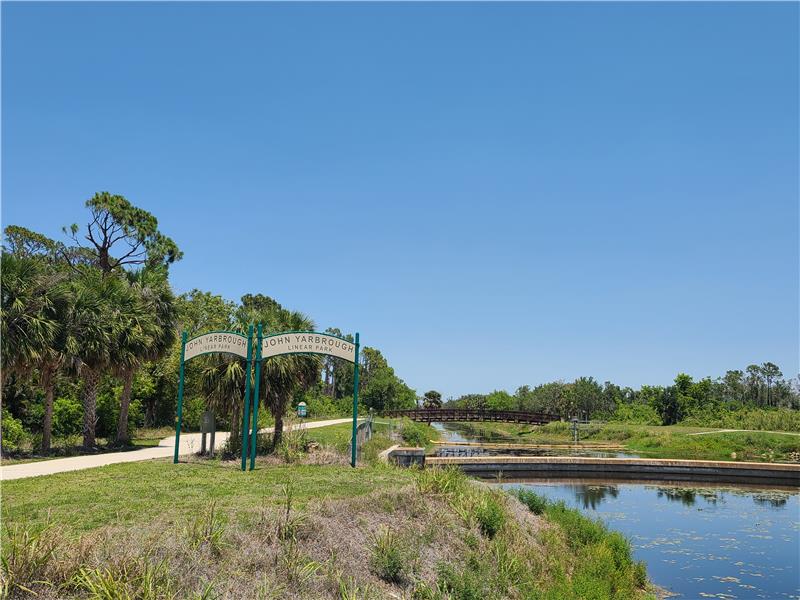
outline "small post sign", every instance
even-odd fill
[[[307,415],[307,405],[306,403],[301,401],[298,405],[296,410],[298,418],[305,418]]]

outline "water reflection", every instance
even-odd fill
[[[528,479],[496,484],[506,488],[523,486],[554,500],[561,501],[602,519],[612,528],[622,532],[630,539],[636,560],[646,560],[651,580],[683,598],[800,598],[800,490],[796,488],[765,489],[752,486],[670,484],[666,482],[648,483]]]
[[[579,505],[585,509],[596,509],[603,500],[608,496],[615,499],[619,493],[617,486],[580,485],[575,487],[575,497]]]

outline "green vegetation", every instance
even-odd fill
[[[568,508],[563,502],[553,503],[529,490],[519,489],[512,493],[535,514],[542,514],[550,521],[560,526],[562,532],[567,532],[566,543],[570,551],[578,558],[579,569],[573,573],[570,581],[562,583],[563,597],[596,598],[615,597],[645,586],[647,580],[645,564],[632,561],[630,543],[620,533],[609,531],[601,521],[590,519],[577,510]]]
[[[775,364],[767,362],[761,365],[749,365],[745,372],[730,369],[724,376],[712,380],[710,376],[695,382],[691,376],[680,373],[671,386],[643,386],[637,390],[607,382],[602,385],[590,377],[581,377],[570,383],[558,381],[531,387],[522,385],[513,395],[500,389],[489,394],[469,394],[448,402],[448,406],[492,410],[520,410],[549,413],[568,418],[597,419],[648,425],[669,425],[680,424],[712,427],[796,431],[800,429],[800,379],[785,380],[781,371]]]
[[[782,462],[800,462],[800,436],[788,433],[752,432],[717,432],[700,435],[691,435],[709,431],[706,427],[662,426],[651,426],[617,423],[592,423],[579,425],[579,437],[581,442],[614,442],[623,445],[627,451],[649,458],[661,458]],[[572,428],[570,423],[555,422],[539,427],[499,423],[461,424],[465,429],[476,435],[500,442],[542,444],[564,444],[572,441]]]
[[[375,537],[372,543],[370,564],[372,568],[380,578],[390,583],[400,583],[405,579],[407,570],[412,566],[413,557],[407,542],[390,529],[382,529]]]
[[[260,458],[259,468],[244,475],[231,463],[208,461],[173,466],[166,461],[124,464],[66,474],[6,482],[3,487],[2,596],[21,597],[31,590],[46,598],[214,598],[218,597],[373,598],[393,596],[415,598],[639,598],[646,595],[643,571],[632,562],[626,540],[575,513],[548,505],[542,516],[535,516],[509,495],[470,480],[457,470],[402,470],[380,465],[355,469],[336,465],[279,465]]]
[[[428,424],[415,422],[408,419],[403,419],[400,426],[400,434],[404,444],[411,446],[422,447],[430,447],[432,440],[438,439],[439,434],[433,427]]]
[[[315,329],[312,318],[286,308],[264,294],[244,294],[238,304],[198,289],[175,298],[169,286],[169,266],[183,257],[176,244],[159,230],[156,218],[120,196],[101,191],[86,202],[89,214],[84,228],[74,225],[64,229],[64,240],[56,240],[11,224],[4,231],[2,258],[2,441],[1,454],[20,460],[77,453],[76,435],[85,453],[137,446],[137,428],[174,427],[180,352],[179,330],[193,336],[213,330],[247,331],[250,325],[261,323],[271,332]],[[261,452],[273,452],[281,445],[282,421],[304,399],[312,418],[350,415],[352,410],[353,365],[335,358],[285,354],[264,362],[260,390],[259,425],[276,424],[270,443],[260,445]],[[228,453],[236,453],[240,448],[245,360],[229,355],[206,355],[187,363],[183,426],[186,431],[198,430],[204,410],[214,411],[218,429],[231,431]],[[360,408],[380,410],[415,407],[417,395],[396,374],[378,349],[364,346],[361,353]],[[353,341],[353,336],[334,328],[326,331]]]

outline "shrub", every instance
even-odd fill
[[[610,420],[635,424],[652,425],[661,425],[661,418],[655,409],[650,404],[636,403],[629,404],[622,403],[617,406],[616,410],[611,416]]]
[[[491,597],[486,584],[486,579],[480,571],[468,568],[458,573],[452,566],[443,563],[438,566],[437,572],[438,578],[438,587],[448,593],[448,597],[457,600],[483,600]]]
[[[0,423],[0,427],[2,430],[2,450],[8,452],[15,452],[19,450],[30,443],[30,434],[26,432],[21,421],[10,414],[4,411]]]
[[[401,426],[400,435],[405,443],[413,446],[422,447],[426,446],[429,442],[430,438],[428,426],[406,419],[404,419]]]
[[[80,434],[82,430],[83,418],[83,410],[81,402],[77,399],[73,397],[68,396],[56,398],[54,402],[53,415],[53,434],[58,437],[63,437]]]

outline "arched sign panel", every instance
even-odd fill
[[[243,358],[247,358],[248,343],[248,338],[242,334],[223,331],[218,332],[213,332],[198,336],[186,342],[184,360],[189,360],[200,355],[212,353],[230,353],[235,354]]]
[[[341,358],[352,363],[357,362],[356,351],[356,344],[340,337],[316,332],[288,332],[264,337],[262,341],[261,355],[262,359],[284,354],[305,353],[322,354]]]

